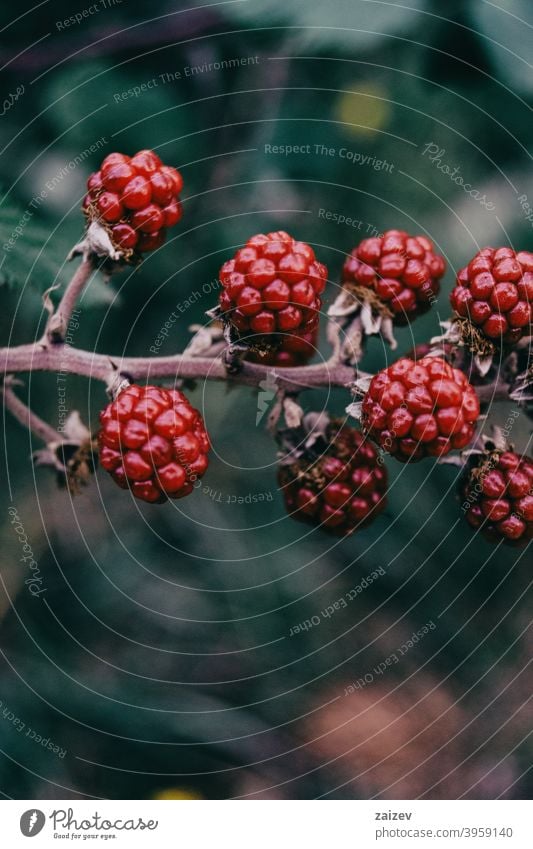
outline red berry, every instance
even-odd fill
[[[471,456],[469,465],[460,483],[460,493],[465,517],[471,526],[482,531],[487,538],[495,542],[502,540],[510,544],[526,544],[533,536],[533,460],[510,451],[502,452],[495,452]]]
[[[167,229],[175,225],[182,217],[182,208],[178,197],[184,183],[177,169],[162,164],[160,159],[153,151],[143,150],[131,157],[118,153],[109,154],[104,160],[100,169],[88,178],[88,193],[83,203],[83,210],[89,219],[96,218],[105,225],[114,224],[108,230],[110,237],[121,251],[141,253],[154,250],[164,242]]]
[[[173,186],[173,192],[176,197],[181,193],[183,186],[183,179],[180,172],[176,169],[170,166],[164,165],[160,167],[160,171],[171,179]]]
[[[533,322],[533,254],[525,251],[516,252],[509,248],[483,248],[458,275],[456,285],[450,296],[451,305],[459,316],[469,319],[472,324],[479,328],[485,337],[494,343],[515,343],[531,333]]]
[[[277,311],[281,310],[288,304],[291,297],[291,289],[287,283],[280,279],[275,279],[273,282],[268,284],[261,292],[262,301],[265,307],[270,310]]]
[[[220,295],[220,306],[240,332],[250,331],[256,334],[269,335],[289,332],[298,334],[312,329],[317,326],[321,300],[320,296],[324,289],[327,278],[327,268],[316,260],[313,249],[305,243],[296,241],[283,230],[271,233],[254,235],[220,270],[220,279],[223,289]]]
[[[106,169],[102,166],[102,175],[104,187],[109,191],[116,192],[121,192],[127,184],[135,175],[135,171],[131,165],[127,163],[117,163]]]
[[[468,301],[463,296],[458,294],[458,298],[464,303],[465,310],[459,314],[465,317],[470,316],[471,320],[476,324],[481,325],[491,316],[491,308],[488,302],[479,300],[473,301],[469,293],[465,289],[464,291],[469,297]]]
[[[489,301],[490,305],[496,310],[503,313],[509,312],[518,302],[519,298],[516,286],[510,282],[505,283],[499,283],[495,285],[491,293]]]
[[[250,286],[245,286],[237,298],[237,305],[241,314],[245,316],[253,316],[260,312],[262,308],[262,301],[260,292]]]
[[[250,326],[254,333],[261,334],[272,334],[275,330],[275,320],[271,312],[265,311],[264,309],[251,318]]]
[[[282,280],[289,284],[294,284],[306,279],[308,272],[309,263],[303,255],[295,252],[291,252],[284,255],[280,260],[278,264],[278,273]]]
[[[303,315],[301,310],[289,304],[278,312],[277,319],[277,324],[280,331],[294,331],[301,327],[303,323]]]
[[[169,176],[159,171],[157,171],[150,176],[150,181],[153,201],[161,206],[165,206],[172,200],[174,192],[173,182]]]
[[[151,183],[144,177],[138,174],[126,184],[122,193],[122,203],[129,209],[135,210],[140,209],[147,205],[150,201],[152,196]]]
[[[111,192],[104,192],[99,195],[96,205],[99,214],[102,219],[107,222],[117,222],[121,217],[124,211],[118,196]]]
[[[501,471],[494,469],[495,470],[490,470],[485,474],[481,483],[483,494],[489,498],[496,498],[504,495],[507,485],[507,481],[504,475]]]
[[[156,172],[160,164],[159,158],[151,151],[140,151],[132,157],[131,164],[139,174],[149,177]]]
[[[293,517],[320,527],[337,535],[344,536],[371,522],[386,505],[387,473],[385,467],[379,464],[377,453],[358,430],[333,420],[327,428],[325,445],[315,459],[308,460],[301,458],[291,463],[289,458],[280,466],[279,481],[283,491],[287,511]]]
[[[404,357],[374,376],[362,403],[362,424],[364,431],[386,451],[401,461],[415,461],[427,456],[443,456],[454,448],[463,448],[472,440],[480,410],[477,395],[463,374],[441,358],[428,356],[417,361]]]
[[[481,272],[480,274],[474,275],[469,289],[472,296],[478,300],[488,300],[495,288],[495,280],[490,272]]]
[[[503,314],[496,313],[492,313],[484,323],[482,326],[485,336],[491,339],[498,339],[504,336],[508,329],[508,324]]]
[[[116,152],[107,155],[102,162],[101,167],[101,171],[107,171],[113,166],[117,164],[130,163],[130,157],[126,155],[121,153]]]
[[[135,211],[131,217],[131,223],[135,230],[139,230],[144,233],[153,233],[161,229],[164,225],[164,218],[161,208],[155,204],[151,203],[140,209]]]
[[[148,252],[156,250],[164,243],[166,236],[166,232],[164,228],[160,230],[149,233],[140,232],[137,244],[137,248],[139,252]]]
[[[181,392],[157,387],[132,384],[121,392],[117,399],[108,405],[100,414],[101,429],[98,436],[100,464],[122,488],[130,487],[134,496],[146,501],[161,503],[167,499],[183,497],[192,491],[195,482],[204,474],[208,464],[209,441],[202,418]]]
[[[262,289],[275,282],[276,278],[276,264],[271,260],[263,258],[257,258],[257,255],[249,264],[245,264],[243,271],[246,275],[246,278],[251,285],[259,289]]]
[[[428,310],[438,294],[440,286],[439,280],[445,273],[446,265],[443,257],[435,253],[432,243],[423,236],[411,236],[403,231],[389,230],[382,236],[363,240],[345,260],[342,275],[342,283],[347,289],[354,286],[372,290],[378,297],[393,313],[395,323],[400,325],[405,324]]]
[[[176,200],[171,200],[162,210],[164,217],[164,225],[167,229],[173,226],[182,218],[182,206],[180,202]]]
[[[102,177],[100,170],[91,174],[87,181],[87,185],[89,192],[89,196],[96,197],[99,191],[103,189]]]
[[[117,224],[111,228],[111,235],[114,242],[120,247],[127,250],[131,250],[137,245],[138,239],[138,235],[134,229],[128,224]]]

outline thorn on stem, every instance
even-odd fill
[[[227,371],[231,375],[237,374],[242,370],[243,364],[243,357],[247,349],[236,345],[232,345],[225,349],[223,356],[223,361]]]

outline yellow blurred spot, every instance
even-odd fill
[[[340,95],[335,104],[335,119],[343,123],[345,133],[354,136],[366,136],[386,126],[390,118],[391,112],[391,106],[387,99],[387,93],[386,89],[376,84],[354,84],[354,91],[350,93],[344,93]]]
[[[195,791],[189,789],[178,787],[172,787],[160,791],[153,795],[153,800],[200,800],[204,798],[201,795]]]

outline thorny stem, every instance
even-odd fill
[[[229,374],[222,357],[193,357],[180,354],[167,357],[142,358],[138,357],[117,358],[84,350],[71,348],[63,343],[43,343],[0,349],[0,369],[6,374],[37,371],[66,372],[100,380],[108,386],[115,384],[122,376],[136,380],[156,380],[161,378],[226,381],[232,384],[257,386],[272,373],[272,367],[242,361],[237,372]],[[321,364],[283,369],[283,374],[276,372],[277,392],[293,394],[312,388],[352,387],[356,378],[363,380],[372,376],[332,358]],[[54,442],[61,438],[57,432],[26,407],[11,390],[9,376],[2,389],[6,407],[20,423],[29,428],[46,443]],[[494,384],[475,387],[481,402],[485,404],[509,399],[509,385],[498,379]]]
[[[483,404],[491,403],[497,401],[509,400],[510,385],[500,379],[497,379],[494,383],[483,386],[473,386],[482,405]]]
[[[133,379],[154,380],[160,378],[222,380],[256,387],[271,371],[271,367],[245,362],[232,356],[227,363],[228,354],[233,352],[225,346],[210,356],[191,356],[186,353],[165,357],[118,357],[72,348],[64,342],[68,323],[78,300],[91,275],[97,268],[95,256],[84,257],[66,288],[59,303],[49,319],[43,339],[35,343],[0,350],[0,369],[6,375],[21,372],[43,371],[72,373],[100,380],[110,386],[120,376]],[[352,384],[356,376],[356,369],[340,362],[334,354],[329,361],[317,365],[283,369],[283,376],[277,376],[277,388],[295,393],[310,388],[345,386]]]
[[[50,317],[45,332],[45,338],[50,342],[59,343],[64,341],[69,322],[73,311],[79,298],[91,275],[96,268],[94,257],[90,254],[88,257],[84,257],[70,281],[67,285],[62,297],[58,305],[53,313]]]
[[[4,374],[39,371],[63,371],[88,377],[108,383],[118,373],[136,380],[142,379],[155,380],[160,378],[221,380],[243,385],[256,386],[272,372],[272,367],[243,361],[237,373],[229,374],[221,357],[192,357],[181,354],[165,357],[116,357],[73,348],[63,343],[48,344],[44,342],[9,348],[0,349],[0,369]],[[280,389],[297,392],[307,389],[325,387],[346,387],[352,384],[356,376],[354,368],[332,359],[323,363],[308,366],[284,368],[282,375],[277,371],[277,384]],[[358,372],[357,377],[362,378],[368,375]]]
[[[16,396],[11,387],[15,381],[6,379],[1,390],[4,397],[5,406],[18,422],[30,430],[44,442],[48,444],[60,441],[62,439],[59,433],[32,411]]]
[[[257,386],[272,373],[272,367],[248,362],[228,355],[232,352],[227,347],[211,352],[211,356],[192,356],[186,352],[166,357],[118,357],[72,348],[64,342],[67,327],[77,302],[91,275],[97,268],[95,256],[84,257],[66,288],[58,305],[49,318],[43,339],[38,342],[0,350],[0,369],[6,376],[3,391],[6,407],[19,421],[47,443],[57,441],[60,435],[27,407],[13,392],[11,386],[15,381],[10,375],[23,372],[45,371],[75,374],[102,381],[109,387],[116,384],[121,377],[147,381],[168,378],[176,380],[219,380],[234,384]],[[360,380],[372,377],[341,361],[338,346],[329,360],[315,365],[288,368],[276,373],[277,391],[283,395],[294,394],[313,388],[353,387],[356,379]],[[492,385],[476,387],[480,401],[484,404],[509,398],[509,385],[499,378]]]

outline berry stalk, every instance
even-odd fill
[[[4,399],[4,403],[5,407],[20,424],[31,431],[40,439],[47,444],[61,441],[63,439],[56,430],[43,420],[28,407],[16,395],[11,387],[13,383],[19,383],[11,379],[7,379],[1,389]]]
[[[66,332],[73,311],[80,297],[92,274],[96,269],[95,254],[85,256],[67,285],[58,305],[50,317],[48,321],[44,337],[49,341],[55,343],[64,342]]]

